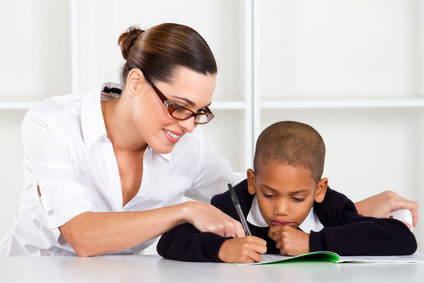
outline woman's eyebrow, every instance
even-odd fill
[[[190,100],[186,98],[182,97],[175,96],[171,96],[173,97],[184,101],[191,106],[194,106],[192,107],[196,106],[196,104]],[[209,104],[203,107],[201,108],[203,108],[207,107],[211,105],[211,103],[209,103]]]
[[[171,96],[173,97],[184,101],[191,106],[196,106],[196,104],[192,101],[186,98],[175,96]]]

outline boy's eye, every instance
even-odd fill
[[[272,194],[262,193],[265,198],[271,198],[275,195]]]
[[[305,200],[304,198],[300,198],[292,197],[293,200],[297,202],[301,202]]]

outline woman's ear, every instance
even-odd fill
[[[126,84],[126,88],[131,95],[132,93],[132,95],[141,93],[142,90],[145,85],[146,81],[144,75],[140,69],[136,68],[133,69],[132,68],[128,74]]]
[[[320,203],[324,200],[328,184],[328,179],[326,178],[324,178],[320,180],[317,186],[315,194],[315,202]]]
[[[248,190],[249,194],[254,195],[255,195],[256,191],[256,187],[255,174],[253,170],[252,169],[248,169],[247,172]]]

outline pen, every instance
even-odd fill
[[[228,186],[232,201],[238,215],[241,221],[241,223],[245,232],[246,236],[251,236],[251,233],[246,220],[243,213],[237,196],[231,184],[229,183],[228,182]]]

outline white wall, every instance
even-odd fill
[[[419,8],[420,1],[376,0],[369,1],[359,0],[322,0],[318,1],[302,0],[263,0],[261,7],[262,73],[262,82],[267,84],[262,87],[262,97],[271,99],[292,98],[369,98],[410,97],[420,94],[421,67],[420,59],[422,48],[420,42],[423,30],[421,26],[423,15]]]
[[[260,69],[261,101],[307,100],[382,99],[401,99],[422,98],[424,94],[423,84],[424,78],[423,52],[424,16],[423,1],[375,0],[371,1],[353,0],[323,0],[317,1],[299,0],[295,1],[263,0],[260,13],[261,32]],[[278,120],[295,120],[305,122],[313,126],[322,134],[327,146],[325,174],[330,179],[330,186],[345,193],[355,202],[372,194],[387,190],[393,190],[410,199],[424,203],[422,190],[424,165],[423,152],[423,108],[355,108],[327,109],[323,106],[310,109],[277,110],[265,109],[261,112],[261,129]],[[422,242],[424,230],[420,227],[414,231]],[[420,220],[424,215],[420,211]]]
[[[49,96],[68,93],[71,85],[70,76],[71,67],[69,58],[70,54],[69,1],[41,0],[17,0],[15,1],[0,1],[0,32],[1,36],[0,59],[1,64],[0,69],[0,101],[10,101],[37,100]]]

